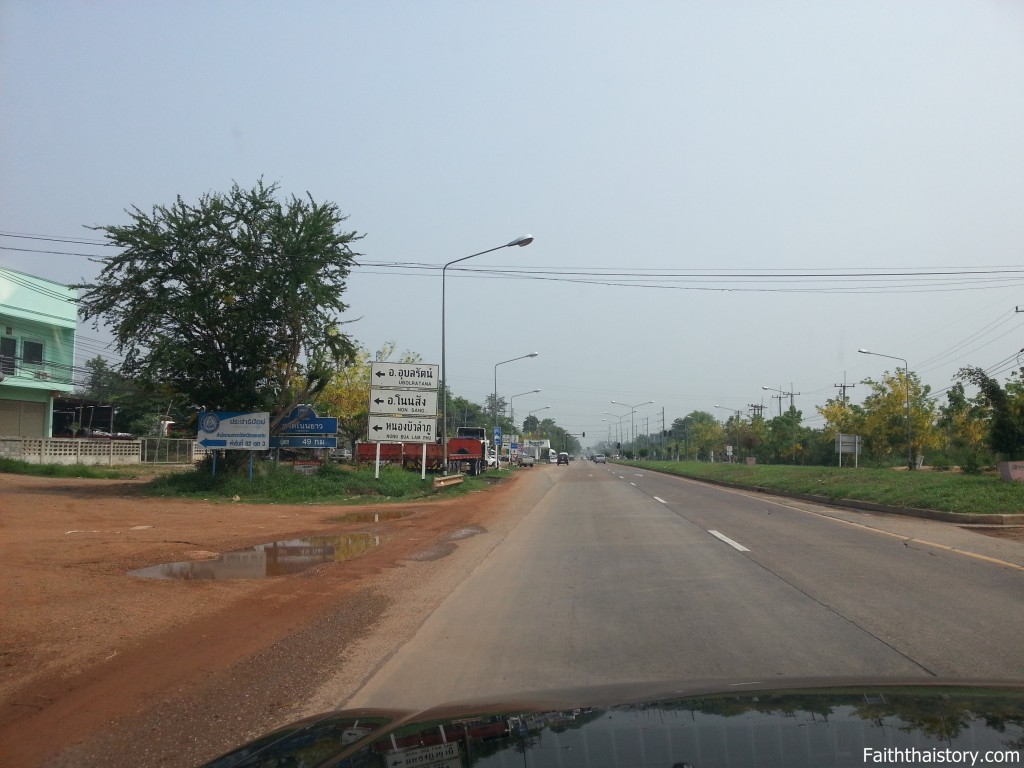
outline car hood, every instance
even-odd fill
[[[462,702],[417,712],[382,709],[352,709],[322,714],[289,725],[206,764],[218,768],[294,765],[311,766],[386,766],[390,768],[521,765],[525,766],[658,765],[666,768],[744,766],[791,768],[926,762],[980,766],[985,759],[1007,765],[1024,765],[1024,682],[836,679],[830,680],[747,681],[615,686],[526,694],[493,701]]]

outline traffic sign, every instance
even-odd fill
[[[434,390],[438,389],[439,373],[439,366],[435,364],[371,362],[371,386],[385,388],[397,388],[421,391],[426,390]]]
[[[327,448],[332,449],[337,448],[337,436],[332,436],[328,437],[324,436],[308,435],[294,435],[292,436],[270,436],[269,445],[273,448]]]
[[[401,390],[378,388],[371,388],[370,395],[370,414],[399,414],[413,416],[429,416],[433,417],[437,415],[438,397],[436,391],[414,390],[405,389]]]
[[[435,442],[436,424],[436,418],[370,415],[368,421],[368,440],[372,442],[396,442],[429,443]]]
[[[338,417],[318,417],[314,410],[308,406],[298,406],[291,411],[281,422],[280,434],[285,435],[311,434],[324,435],[332,435],[338,432]]]
[[[267,450],[269,442],[269,430],[270,418],[268,412],[224,412],[202,411],[199,416],[197,441],[206,448],[223,448],[229,450]]]

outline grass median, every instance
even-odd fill
[[[905,508],[925,509],[967,514],[1024,514],[1024,483],[1003,482],[996,474],[969,475],[951,472],[860,468],[764,465],[659,461],[622,462],[622,463],[682,476],[724,482],[771,491],[820,496],[835,500],[855,500]]]

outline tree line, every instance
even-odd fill
[[[864,379],[869,393],[859,405],[840,395],[815,408],[825,424],[819,428],[804,426],[803,412],[793,407],[773,418],[765,418],[759,410],[746,416],[738,412],[723,423],[705,411],[695,411],[673,422],[671,428],[659,434],[640,436],[635,443],[617,447],[628,456],[640,458],[653,457],[711,461],[730,461],[726,446],[730,446],[732,460],[754,459],[759,463],[819,465],[835,465],[840,462],[835,443],[839,435],[858,436],[861,447],[857,462],[869,466],[887,466],[923,462],[936,467],[958,466],[971,473],[1000,460],[1024,458],[1024,381],[1019,370],[1012,373],[1005,386],[976,366],[960,369],[953,385],[946,391],[944,399],[931,396],[931,389],[912,372],[887,372],[879,379]],[[842,463],[851,465],[855,458],[846,454]],[[977,390],[970,396],[965,385]]]
[[[345,227],[347,219],[334,203],[319,203],[310,195],[280,199],[278,186],[260,181],[247,190],[234,183],[227,193],[209,193],[190,203],[179,197],[170,205],[127,209],[127,224],[91,227],[115,247],[94,281],[76,286],[82,291],[79,307],[81,319],[109,327],[123,362],[115,367],[98,357],[86,363],[87,379],[81,395],[116,406],[115,430],[155,435],[169,419],[184,436],[194,436],[197,410],[271,412],[271,433],[297,405],[308,404],[340,418],[342,437],[351,440],[366,435],[370,361],[389,359],[396,352],[393,342],[372,353],[346,332],[344,296],[349,275],[361,255],[352,249],[364,236]],[[859,435],[863,461],[884,466],[922,455],[934,464],[957,464],[969,469],[1003,458],[1024,458],[1024,388],[1018,371],[1004,387],[979,368],[965,368],[940,403],[915,374],[900,371],[864,381],[870,392],[859,406],[841,395],[816,408],[825,425],[817,430],[803,425],[803,414],[794,407],[774,418],[738,413],[723,424],[705,411],[678,418],[662,435],[641,435],[633,446],[605,446],[605,451],[699,459],[723,458],[728,444],[736,458],[772,463],[834,464],[836,434]],[[462,425],[502,427],[502,433],[547,438],[560,450],[579,451],[580,440],[550,419],[528,418],[519,426],[505,416],[505,400],[491,396],[481,405],[448,392],[448,432]],[[416,362],[420,357],[406,351],[397,362]]]

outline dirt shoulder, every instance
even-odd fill
[[[68,480],[0,474],[0,624],[0,743],[7,745],[1,763],[15,765],[192,765],[286,720],[329,679],[336,678],[347,649],[364,646],[391,602],[386,584],[395,583],[410,564],[431,562],[452,552],[461,536],[493,528],[514,509],[519,477],[485,492],[452,500],[369,507],[261,505],[156,499],[140,494],[140,481]],[[147,580],[125,576],[128,571],[153,564],[208,557],[227,551],[310,534],[370,533],[381,544],[349,560],[316,567],[301,574],[261,580]],[[341,516],[387,509],[408,515],[383,522],[338,522]]]

